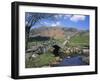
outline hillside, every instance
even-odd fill
[[[61,27],[39,27],[41,28],[36,28],[32,29],[30,33],[30,37],[42,36],[43,37],[49,37],[57,39],[67,38],[68,36],[72,36],[79,32],[77,29],[73,28],[69,28],[65,27],[67,28],[63,27],[65,28]]]
[[[76,35],[70,39],[70,45],[73,46],[89,46],[89,32],[87,31],[84,32],[82,31],[80,32]]]

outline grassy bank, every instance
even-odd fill
[[[31,57],[30,59],[26,60],[26,68],[40,67],[45,66],[49,66],[51,62],[53,62],[55,59],[54,55],[51,53],[44,53],[46,54],[42,54],[35,58],[33,58]]]

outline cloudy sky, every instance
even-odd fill
[[[55,14],[54,17],[55,21],[53,21],[49,19],[43,19],[38,23],[34,26],[32,27],[36,27],[47,26],[52,27],[56,26],[65,27],[69,27],[76,28],[80,30],[88,30],[89,28],[89,16],[87,15],[71,14]]]

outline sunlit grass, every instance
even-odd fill
[[[31,58],[28,60],[26,60],[26,68],[32,68],[36,67],[49,66],[51,62],[53,62],[55,59],[54,55],[51,53],[44,53],[46,54],[42,54],[35,58]]]

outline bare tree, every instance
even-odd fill
[[[27,51],[29,38],[30,30],[31,28],[37,24],[35,23],[39,23],[41,19],[47,19],[48,18],[53,20],[54,18],[54,14],[40,13],[36,13],[26,12],[25,15],[25,41],[26,45],[25,48]]]

